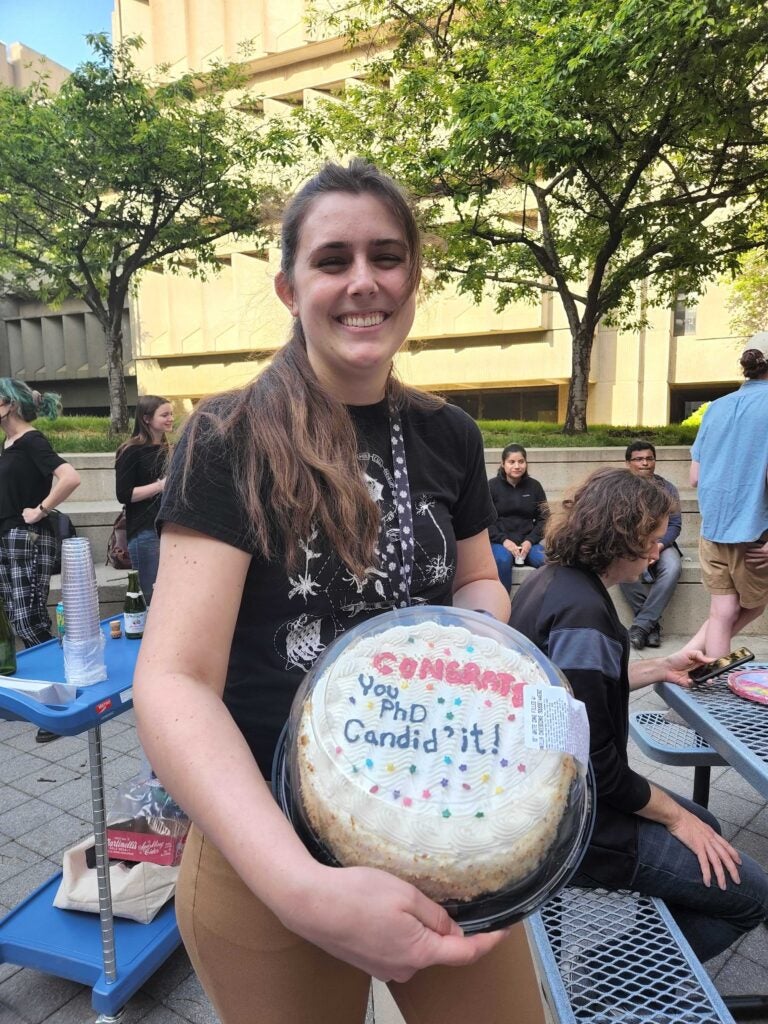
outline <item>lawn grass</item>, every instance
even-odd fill
[[[507,420],[483,420],[478,422],[486,447],[502,447],[512,442],[533,448],[598,447],[625,447],[632,439],[641,438],[649,440],[655,445],[690,445],[695,438],[697,427],[677,424],[656,427],[592,425],[585,435],[567,436],[562,433],[562,425],[547,423]],[[48,438],[56,451],[64,453],[95,452],[114,452],[127,436],[109,437],[109,418],[90,416],[64,416],[52,421],[36,420],[35,424]]]

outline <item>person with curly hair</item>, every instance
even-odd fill
[[[620,620],[607,590],[617,584],[638,578],[657,557],[675,504],[670,492],[651,479],[622,469],[600,469],[587,478],[550,518],[545,533],[548,564],[523,583],[513,603],[510,624],[534,642],[566,675],[575,696],[585,704],[590,726],[590,756],[596,783],[596,821],[591,841],[573,884],[590,887],[627,888],[664,899],[698,957],[704,961],[724,951],[739,937],[765,920],[768,913],[768,876],[754,860],[736,850],[722,835],[718,821],[705,809],[651,783],[629,766],[627,750],[629,691],[661,680],[690,686],[689,670],[709,660],[699,651],[688,649],[661,657],[631,662],[628,632]]]
[[[689,645],[703,648],[710,657],[721,657],[731,650],[733,637],[763,613],[768,603],[768,330],[751,336],[745,345],[740,361],[745,381],[738,390],[714,401],[706,411],[693,446],[690,473],[690,486],[697,487],[702,522],[699,549],[704,585],[710,595],[710,614]]]

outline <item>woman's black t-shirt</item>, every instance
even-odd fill
[[[126,530],[128,538],[136,536],[140,531],[154,528],[155,519],[160,508],[161,498],[160,493],[142,501],[132,502],[131,497],[134,488],[154,483],[165,474],[168,451],[167,445],[161,444],[130,445],[120,452],[115,462],[116,492],[117,500],[126,506]]]
[[[299,541],[303,559],[295,571],[288,572],[277,557],[269,561],[254,553],[233,479],[232,452],[224,440],[212,438],[194,448],[184,502],[180,493],[180,472],[186,452],[186,433],[177,446],[166,484],[158,524],[172,522],[199,531],[252,554],[230,653],[224,700],[252,750],[264,776],[269,778],[274,749],[297,687],[314,662],[335,638],[363,620],[397,606],[400,550],[398,519],[393,500],[393,479],[389,419],[385,401],[372,406],[348,407],[358,434],[358,458],[370,492],[381,509],[381,564],[364,579],[355,578],[317,531]],[[488,493],[481,434],[472,420],[457,407],[447,405],[429,411],[407,408],[401,413],[414,523],[415,557],[411,587],[411,604],[451,605],[457,541],[482,532],[496,517]]]
[[[37,508],[51,492],[54,471],[65,462],[52,448],[48,440],[40,431],[33,429],[19,436],[11,446],[0,449],[0,535],[15,527],[24,528],[25,524],[21,513],[24,508]],[[34,526],[35,530],[50,528],[46,520],[42,519]]]

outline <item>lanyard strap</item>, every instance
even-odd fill
[[[393,496],[398,519],[401,553],[400,566],[400,578],[396,592],[398,606],[404,608],[410,605],[410,591],[414,560],[413,520],[409,482],[401,419],[398,409],[391,407],[389,412],[391,444],[394,476],[394,492]]]

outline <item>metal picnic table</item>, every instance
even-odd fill
[[[12,963],[92,986],[92,1007],[100,1013],[99,1021],[116,1020],[127,1001],[181,942],[171,900],[148,925],[113,917],[107,852],[101,724],[132,708],[132,680],[139,644],[136,640],[111,639],[106,622],[101,625],[106,637],[105,656],[107,680],[78,690],[74,703],[59,705],[44,704],[10,688],[13,677],[0,677],[0,718],[27,721],[64,736],[87,732],[100,911],[98,915],[54,908],[53,900],[61,878],[60,872],[37,889],[0,920],[0,963]],[[18,654],[17,678],[62,683],[65,679],[62,650],[56,639]]]
[[[768,799],[768,706],[744,699],[733,692],[728,685],[729,672],[725,672],[690,690],[668,683],[656,683],[656,690],[668,705],[674,710],[759,792]],[[727,1003],[731,1011],[749,1013],[763,1011],[768,1007],[768,996],[729,997]],[[750,662],[744,669],[768,669],[768,662]]]

